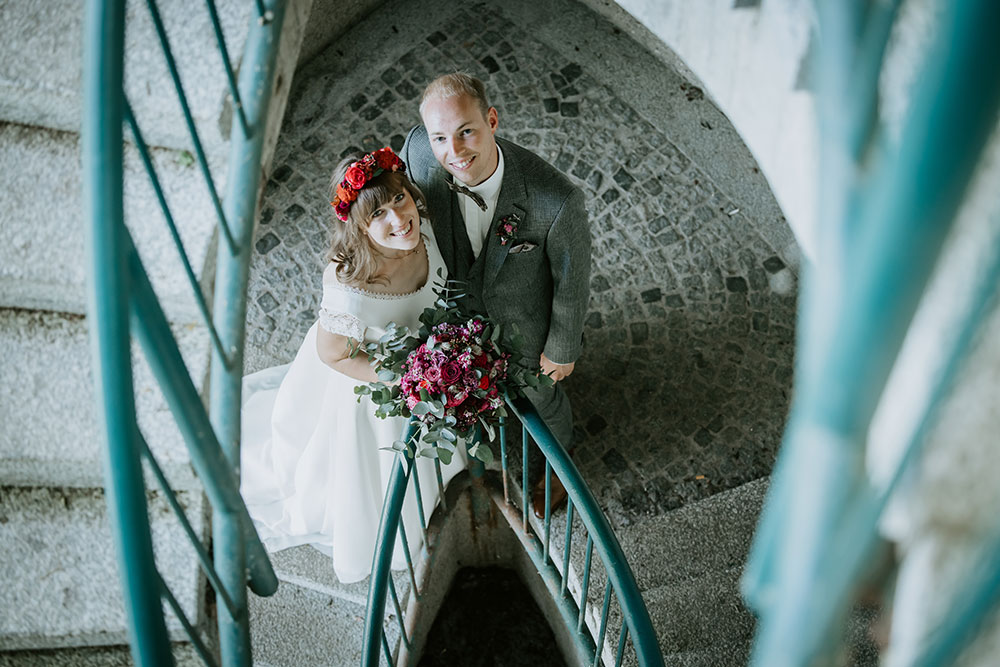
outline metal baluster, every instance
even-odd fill
[[[609,611],[612,587],[608,581],[604,598],[599,634],[597,641],[594,660],[593,667],[597,667],[600,661],[602,651],[607,627],[607,619]]]
[[[545,473],[545,500],[544,523],[543,556],[543,563],[547,563],[549,556],[549,544],[551,520],[551,464],[546,458]]]
[[[581,595],[577,628],[578,633],[582,631],[589,590],[589,584],[591,569],[593,549],[593,537],[588,533],[584,570],[581,588]]]
[[[440,460],[435,457],[434,461],[436,481],[439,491],[440,502],[443,509],[447,511],[448,509],[447,499],[446,499]]]
[[[423,503],[422,494],[419,479],[419,467],[416,458],[413,463],[413,476],[412,474],[414,492],[416,499],[417,511],[423,536],[423,542],[425,550],[427,547],[427,526]]]
[[[508,462],[507,449],[506,426],[506,417],[500,417],[499,422],[500,445],[501,451],[502,476],[505,504],[510,505],[508,477]]]
[[[410,578],[413,592],[415,597],[419,598],[419,593],[415,578],[415,573],[409,548],[404,525],[401,519],[398,528],[399,534],[402,544]]]
[[[213,26],[228,81],[230,92],[233,98],[233,105],[237,112],[245,136],[249,137],[251,133],[245,114],[229,56],[214,0],[206,0],[207,7]]]
[[[622,627],[619,639],[618,647],[615,664],[615,667],[620,667],[623,657],[628,635],[628,627],[623,614]]]
[[[400,628],[402,640],[408,649],[410,648],[410,643],[407,635],[403,616],[394,581],[390,575],[388,582],[389,590],[394,606]]]
[[[220,223],[230,251],[234,255],[238,254],[239,248],[228,224],[210,171],[205,153],[197,131],[191,111],[187,101],[168,39],[155,0],[146,0],[165,57],[192,140],[194,149]]]
[[[523,522],[523,529],[526,536],[529,528],[528,521],[528,506],[531,501],[528,483],[529,455],[529,442],[530,436],[526,427],[523,427],[522,432],[522,488]]]
[[[395,664],[392,658],[390,648],[383,629],[381,632],[381,642],[385,657],[389,667],[395,667]]]
[[[566,516],[567,520],[564,550],[563,567],[560,595],[565,595],[567,590],[568,572],[570,557],[570,552],[572,540],[572,535],[573,515],[574,507],[571,499],[567,499],[567,512]]]
[[[213,588],[223,601],[230,614],[235,618],[239,615],[235,605],[221,581],[202,542],[197,536],[186,515],[181,507],[160,466],[153,456],[144,437],[140,432],[139,437],[141,453],[148,463],[166,498],[193,546],[203,569]]]
[[[214,659],[181,608],[180,605],[158,571],[157,576],[162,591],[162,595],[166,600],[176,616],[180,621],[196,650],[204,662],[211,667],[217,667],[218,663],[216,663]]]
[[[220,337],[212,319],[206,300],[195,275],[188,256],[185,250],[176,225],[165,198],[162,187],[154,168],[148,147],[143,138],[129,103],[125,99],[124,104],[124,116],[131,130],[142,161],[163,213],[171,235],[176,246],[188,280],[196,299],[198,307],[216,350],[228,369],[231,365],[231,361],[225,351]]]

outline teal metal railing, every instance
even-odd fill
[[[610,620],[612,595],[616,596],[621,612],[621,623],[612,665],[622,665],[628,648],[632,647],[639,665],[655,667],[664,665],[655,631],[631,569],[609,523],[572,460],[528,401],[521,399],[507,403],[522,424],[521,483],[516,489],[521,497],[521,521],[513,521],[511,525],[545,584],[559,611],[563,625],[572,631],[579,655],[588,656],[588,663],[596,667],[603,662]],[[409,648],[413,639],[409,635],[390,570],[397,533],[401,539],[410,579],[410,596],[421,596],[400,515],[411,478],[416,486],[416,497],[420,499],[419,474],[414,474],[413,460],[400,455],[387,489],[370,580],[363,644],[362,667],[376,667],[380,660],[380,651],[389,665],[394,665],[393,652],[383,626],[387,592],[391,598],[400,632],[400,643]],[[545,460],[545,512],[541,526],[532,526],[529,516],[531,489],[527,483],[532,440]],[[550,505],[553,473],[567,490],[566,525],[561,564],[556,564],[550,545],[552,518]],[[593,557],[595,550],[607,576],[597,627],[592,630],[585,622],[589,598]],[[574,515],[578,515],[586,533],[585,559],[579,589],[575,594],[570,591],[570,553],[574,538]],[[501,453],[503,495],[494,502],[513,507],[506,424],[502,421],[498,430]],[[417,426],[412,421],[404,435],[404,443],[412,436]],[[440,465],[436,463],[437,482],[443,500],[444,489],[441,483]],[[473,461],[473,475],[482,477],[482,464]],[[427,545],[426,521],[421,508],[420,519]]]
[[[760,616],[752,664],[770,667],[835,664],[846,616],[880,542],[877,525],[890,496],[916,459],[942,400],[947,394],[1000,283],[1000,247],[995,247],[974,288],[971,304],[957,335],[941,353],[944,363],[924,412],[909,436],[901,462],[886,487],[874,487],[865,474],[865,453],[868,428],[906,334],[1000,112],[1000,5],[992,0],[956,0],[942,4],[942,20],[917,82],[898,142],[891,140],[878,118],[878,83],[888,42],[901,3],[819,0],[818,106],[820,126],[820,241],[818,257],[804,268],[798,330],[795,395],[782,446],[743,581],[745,596]],[[988,551],[990,562],[970,578],[952,613],[924,649],[920,665],[947,665],[1000,597],[1000,538]]]
[[[285,5],[281,0],[256,1],[237,82],[213,0],[206,1],[239,123],[232,131],[226,195],[220,200],[155,0],[148,0],[147,6],[167,64],[224,242],[219,245],[212,316],[183,245],[138,123],[123,92],[125,60],[125,0],[90,0],[86,3],[82,137],[85,211],[88,219],[88,308],[100,420],[107,440],[105,451],[106,493],[120,569],[133,658],[137,665],[173,665],[163,605],[171,607],[204,662],[215,666],[215,651],[206,645],[155,567],[142,465],[145,461],[194,548],[201,566],[217,597],[219,655],[224,666],[251,664],[246,585],[260,595],[271,595],[278,587],[275,574],[239,494],[239,418],[247,281],[262,151]],[[212,343],[210,408],[205,410],[125,223],[123,200],[123,126],[127,126],[161,208]],[[138,427],[135,409],[131,347],[134,338],[140,345],[188,447],[190,459],[212,506],[213,541],[210,549],[202,544]]]

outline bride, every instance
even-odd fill
[[[310,329],[292,363],[245,376],[243,391],[241,463],[241,491],[262,540],[270,552],[309,543],[332,555],[334,570],[341,583],[357,582],[369,575],[384,494],[397,454],[379,449],[400,438],[407,421],[402,417],[378,419],[369,396],[358,399],[353,387],[378,379],[363,352],[351,357],[351,346],[379,339],[389,321],[418,330],[420,313],[435,302],[432,277],[445,270],[430,224],[421,225],[420,213],[427,210],[422,193],[404,176],[405,164],[387,147],[371,153],[349,157],[339,164],[332,177],[333,239],[323,277],[323,295],[317,321]],[[439,498],[433,460],[422,457],[413,472],[421,477],[422,504],[428,518]],[[423,539],[414,493],[407,492],[402,517],[411,554],[415,554]],[[445,483],[467,465],[462,450],[441,470]],[[398,538],[392,567],[402,568],[406,562]]]

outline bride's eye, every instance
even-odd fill
[[[405,196],[402,192],[397,194],[394,198],[394,203],[398,203],[402,201],[405,197]]]
[[[384,214],[384,210],[380,208],[374,211],[371,215],[371,219],[373,220],[377,218],[382,216]]]

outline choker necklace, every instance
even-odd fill
[[[381,257],[387,260],[396,260],[403,259],[418,252],[421,248],[422,244],[418,243],[416,247],[411,250],[407,251],[403,254],[399,256],[391,257],[384,254],[378,250],[374,248],[373,249],[374,252]]]

